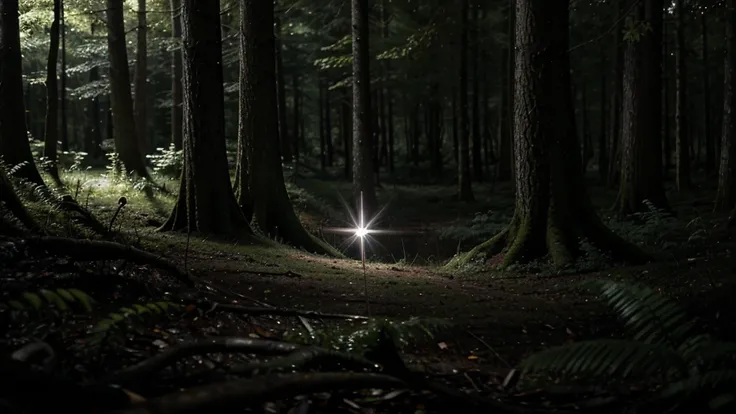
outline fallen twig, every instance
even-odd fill
[[[351,390],[373,388],[400,388],[406,385],[400,380],[391,376],[367,373],[312,373],[308,374],[274,375],[252,379],[225,382],[198,387],[166,395],[157,399],[135,405],[129,409],[117,411],[113,414],[178,414],[208,412],[222,412],[259,404],[274,399],[280,400],[299,395],[329,390]]]
[[[268,340],[245,338],[212,338],[185,343],[170,348],[165,351],[115,373],[102,381],[106,383],[125,384],[156,372],[189,356],[220,352],[243,353],[254,353],[266,355],[281,355],[293,352],[303,347],[303,345]]]
[[[347,353],[316,347],[305,347],[295,351],[288,355],[283,357],[275,358],[265,362],[259,362],[240,364],[233,367],[228,373],[236,375],[251,375],[259,373],[266,373],[271,370],[284,369],[305,370],[314,366],[331,363],[342,368],[347,369],[363,370],[378,367],[375,363],[359,356]]]
[[[487,348],[502,362],[509,368],[511,368],[511,364],[510,364],[502,357],[501,357],[499,353],[485,341],[481,338],[472,332],[468,330],[467,332]]]
[[[139,264],[151,265],[170,272],[180,281],[190,286],[195,284],[196,279],[170,261],[154,254],[130,246],[108,241],[100,241],[59,237],[35,237],[24,240],[29,246],[50,251],[54,253],[71,257],[72,259],[93,261],[122,259]]]
[[[272,307],[251,307],[236,305],[212,303],[211,311],[218,310],[236,313],[246,314],[256,316],[263,315],[286,316],[298,316],[319,319],[332,319],[355,320],[369,320],[370,318],[359,315],[324,313],[312,311],[305,311],[293,309]]]

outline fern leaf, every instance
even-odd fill
[[[722,370],[717,370],[706,372],[700,375],[696,375],[670,384],[662,391],[661,396],[664,398],[681,397],[696,394],[700,395],[705,392],[722,390],[732,392],[736,387],[736,370],[731,370],[726,369]],[[724,394],[719,394],[718,398],[722,398]]]
[[[89,295],[82,291],[77,289],[68,289],[68,292],[77,299],[84,309],[85,311],[90,312],[92,311],[92,306],[95,301]]]
[[[43,301],[42,299],[38,294],[29,292],[23,292],[22,296],[34,309],[39,310],[41,309],[43,305]]]
[[[41,294],[46,300],[48,302],[55,305],[59,310],[64,311],[68,310],[69,308],[67,304],[57,293],[44,289],[40,291]]]
[[[627,377],[643,377],[666,371],[673,366],[682,366],[682,362],[675,351],[663,345],[623,340],[607,339],[605,340],[585,341],[549,349],[532,355],[522,362],[521,367],[524,373],[538,372],[543,371],[568,376],[595,378],[603,376],[614,376],[621,379]]]
[[[64,289],[57,289],[56,292],[66,301],[72,303],[76,302],[75,298],[68,290]]]
[[[671,347],[676,348],[683,344],[686,339],[690,337],[695,326],[695,320],[689,317],[682,307],[671,299],[648,287],[608,281],[589,281],[587,285],[598,291],[615,313],[624,320],[626,326],[632,333],[634,339],[640,341],[652,344],[667,342]]]
[[[19,311],[23,311],[27,309],[25,305],[19,301],[15,300],[10,300],[9,302],[8,300],[8,305],[14,309]]]

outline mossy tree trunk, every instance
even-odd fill
[[[517,132],[514,142],[516,199],[515,213],[508,228],[453,263],[461,264],[481,254],[492,255],[504,252],[503,264],[523,263],[547,257],[557,266],[569,265],[581,254],[580,243],[583,239],[620,260],[641,261],[646,258],[639,250],[614,234],[602,223],[593,208],[587,194],[582,173],[582,163],[575,123],[569,64],[568,3],[545,0],[517,0],[516,36],[515,95],[514,127]]]
[[[627,41],[624,54],[621,142],[621,177],[616,208],[619,213],[626,215],[647,210],[646,200],[657,208],[670,210],[663,186],[661,113],[662,109],[662,64],[663,0],[645,0],[639,2],[632,11],[633,21],[639,24],[634,28],[635,36]]]
[[[61,0],[54,0],[53,7],[53,19],[50,31],[50,39],[48,56],[47,61],[46,86],[46,106],[44,140],[44,151],[45,163],[44,168],[56,183],[61,183],[58,172],[58,164],[57,143],[59,138],[58,133],[59,127],[58,123],[59,115],[58,107],[59,103],[57,76],[57,68],[60,38],[60,29],[59,31],[60,20]]]
[[[369,11],[368,0],[352,0],[352,54],[353,62],[352,67],[353,79],[352,83],[353,95],[353,135],[352,156],[354,205],[359,207],[362,194],[365,217],[371,217],[377,210],[377,202],[374,179],[373,138],[372,129],[370,71],[369,36]]]
[[[145,166],[144,159],[138,142],[131,88],[126,45],[123,6],[123,0],[107,0],[107,34],[110,69],[110,95],[114,129],[113,133],[116,150],[127,172],[133,172],[144,178],[151,178]]]
[[[22,61],[20,43],[19,8],[19,0],[2,0],[0,4],[0,156],[6,164],[12,167],[21,165],[14,175],[23,178],[38,186],[44,183],[35,165],[28,139],[22,80]]]
[[[238,203],[248,217],[253,216],[260,230],[267,235],[312,252],[323,254],[336,254],[333,249],[310,234],[304,229],[294,211],[286,191],[279,151],[279,142],[272,137],[278,136],[278,118],[274,24],[274,3],[257,0],[241,0],[240,75],[238,154],[235,191],[238,197]]]
[[[251,230],[246,218],[237,204],[230,183],[224,133],[224,101],[219,0],[182,0],[183,107],[183,156],[184,160],[178,199],[167,222],[162,226],[162,230],[186,230],[211,235],[241,236],[250,234]]]
[[[736,206],[736,142],[734,142],[736,130],[736,117],[734,113],[736,106],[736,97],[734,73],[736,69],[736,0],[729,0],[727,13],[725,66],[724,87],[723,118],[722,123],[721,146],[719,176],[715,206],[715,211],[728,211]]]

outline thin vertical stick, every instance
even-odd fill
[[[370,316],[370,306],[368,294],[367,283],[367,277],[365,259],[365,234],[361,234],[360,240],[361,246],[361,254],[362,264],[364,283],[364,295],[367,315]],[[361,190],[360,197],[360,228],[361,230],[365,229],[364,217],[363,198],[363,193]]]

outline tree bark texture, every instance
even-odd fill
[[[134,110],[138,143],[141,153],[145,154],[149,147],[149,143],[147,131],[147,75],[148,71],[147,64],[148,60],[147,53],[147,31],[146,0],[138,0],[137,23],[138,23],[137,32],[136,55],[134,81],[135,88],[134,93]]]
[[[58,109],[59,99],[58,93],[57,70],[59,47],[59,33],[61,0],[54,0],[53,7],[53,19],[50,31],[50,39],[47,63],[46,84],[46,107],[44,141],[44,168],[51,176],[54,181],[60,183],[58,171],[58,145],[59,113]]]

